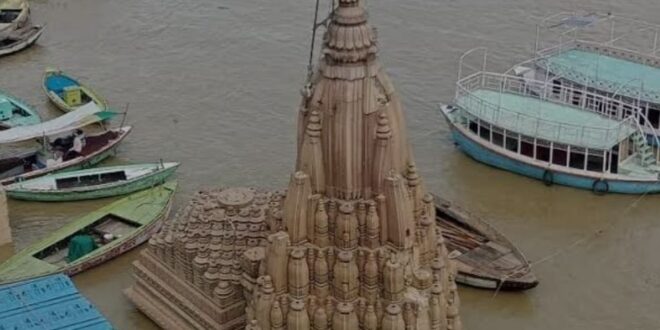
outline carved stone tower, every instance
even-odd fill
[[[162,327],[171,329],[334,330],[427,330],[460,330],[459,299],[454,278],[456,270],[448,255],[435,220],[435,209],[432,196],[426,192],[408,146],[402,109],[398,95],[378,60],[375,31],[368,25],[366,12],[358,0],[339,0],[324,36],[323,52],[317,70],[305,88],[300,106],[296,164],[286,193],[265,191],[249,188],[229,188],[200,193],[176,218],[154,237],[136,264],[136,284],[126,292],[135,304]]]

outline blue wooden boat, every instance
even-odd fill
[[[480,71],[459,80],[453,104],[440,107],[450,126],[453,139],[460,149],[476,160],[498,168],[541,180],[548,185],[557,184],[591,190],[599,194],[608,193],[642,194],[660,192],[660,155],[645,138],[643,128],[653,132],[648,121],[638,119],[644,115],[637,111],[632,111],[622,121],[593,111],[599,104],[605,103],[617,108],[630,107],[635,110],[636,106],[595,93],[581,91],[588,102],[575,102],[559,95],[574,95],[577,91],[567,86],[558,86],[558,94],[551,89],[543,89],[545,82],[531,80],[516,76]],[[655,132],[655,143],[659,144]]]
[[[590,102],[585,97],[585,92],[596,93],[625,103],[624,108],[617,108],[605,103],[583,109],[603,114],[619,120],[625,120],[631,111],[639,111],[643,116],[638,117],[639,122],[648,121],[650,125],[642,127],[650,142],[655,143],[651,135],[657,135],[656,130],[660,128],[660,57],[658,53],[660,49],[660,25],[620,16],[610,14],[565,12],[553,15],[544,19],[537,25],[535,47],[535,57],[513,67],[506,73],[514,73],[522,77],[546,82],[546,86],[557,93],[571,91],[571,95],[558,95],[579,103]],[[560,86],[573,87],[569,90],[558,88]]]
[[[60,274],[56,274],[4,285],[0,285],[0,329],[81,329],[104,330],[113,329],[112,325],[106,319],[87,299],[80,294],[75,286],[67,276]]]
[[[76,109],[81,106],[91,102],[95,103],[100,109],[104,111],[108,109],[107,103],[101,96],[88,86],[82,84],[76,79],[58,69],[49,68],[45,71],[42,83],[42,88],[52,103],[64,112],[69,112]]]
[[[20,126],[33,125],[41,122],[39,115],[35,110],[17,98],[5,92],[0,91],[0,130]]]

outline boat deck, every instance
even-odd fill
[[[457,104],[483,120],[487,121],[502,128],[515,132],[552,141],[585,147],[609,149],[620,141],[622,137],[626,137],[634,132],[633,128],[625,125],[621,125],[619,121],[607,118],[598,114],[564,105],[541,100],[536,98],[483,89],[479,89],[457,99]],[[493,106],[482,106],[480,101],[483,101]]]
[[[660,68],[646,65],[584,50],[573,49],[553,55],[546,59],[548,67],[553,74],[557,75],[584,85],[597,88],[608,92],[621,94],[633,98],[638,98],[638,93],[642,86],[644,91],[643,100],[660,102]]]

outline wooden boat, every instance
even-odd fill
[[[29,22],[30,10],[29,4],[27,0],[4,0],[0,2],[0,35],[4,32],[21,28]]]
[[[37,124],[41,122],[40,118],[36,110],[26,104],[17,98],[12,96],[5,92],[0,91],[0,129],[7,129],[13,127],[31,125]]]
[[[558,97],[571,98],[575,103],[590,102],[584,95],[588,92],[606,96],[628,104],[636,104],[635,108],[629,107],[617,108],[605,103],[592,107],[584,107],[584,110],[595,112],[622,121],[633,111],[641,113],[637,121],[648,121],[649,126],[643,125],[643,129],[649,141],[653,143],[660,127],[660,59],[659,52],[660,25],[612,14],[598,13],[563,12],[546,17],[537,25],[534,58],[512,67],[508,72],[534,80],[546,82],[546,88],[553,90]],[[572,87],[576,94],[559,95],[562,90],[559,86]]]
[[[7,155],[0,159],[0,185],[6,185],[52,173],[65,170],[74,170],[92,167],[107,158],[115,154],[119,143],[128,135],[131,130],[130,126],[120,128],[110,129],[101,133],[91,134],[86,137],[87,142],[80,156],[64,161],[55,161],[53,153],[42,149],[26,151],[26,152]]]
[[[102,198],[123,195],[131,193],[161,184],[176,171],[180,163],[159,163],[115,166],[65,172],[43,176],[38,178],[15,183],[4,188],[8,196],[15,199],[32,201],[53,202],[73,201]]]
[[[0,56],[10,55],[30,47],[40,38],[44,30],[44,26],[40,25],[31,25],[10,33],[0,41]]]
[[[451,258],[457,262],[458,274],[455,281],[462,284],[483,289],[498,290],[526,290],[536,287],[539,283],[532,271],[529,263],[523,254],[503,235],[481,218],[473,216],[462,209],[441,198],[434,196],[436,207],[436,221],[441,228],[446,247]]]
[[[653,130],[648,120],[637,120],[644,115],[637,111],[630,111],[625,120],[614,119],[588,110],[605,104],[614,109],[637,109],[634,105],[598,94],[575,89],[567,86],[557,86],[556,90],[543,88],[545,82],[491,72],[479,71],[460,79],[457,84],[456,96],[452,105],[442,106],[441,110],[450,127],[453,139],[457,146],[468,155],[478,161],[505,170],[541,180],[547,185],[557,184],[590,190],[597,194],[613,193],[636,194],[660,193],[660,153],[646,138],[644,128]],[[658,138],[655,133],[652,137],[655,145],[660,145]],[[564,97],[565,95],[579,96],[580,101]]]
[[[100,97],[97,93],[90,88],[78,82],[79,81],[57,69],[48,68],[45,72],[42,84],[42,88],[52,103],[64,112],[69,112],[81,106],[90,102],[94,102],[100,109],[105,110],[108,108],[107,104],[104,99]]]
[[[172,198],[176,189],[176,181],[171,181],[162,185],[135,193],[71,222],[52,233],[45,238],[21,251],[0,265],[0,283],[14,282],[57,273],[62,273],[71,276],[98,265],[122,254],[136,247],[149,239],[151,235],[157,232],[168,215],[170,210]],[[68,257],[70,244],[74,240],[81,236],[92,239],[97,248],[71,261]]]

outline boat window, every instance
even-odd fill
[[[561,80],[557,79],[554,79],[553,82],[553,86],[552,90],[553,94],[560,94],[561,92],[561,88],[562,84]]]
[[[624,118],[629,116],[633,114],[633,107],[629,105],[625,104],[623,105],[624,113]]]
[[[492,143],[500,147],[504,147],[504,142],[503,129],[499,127],[495,126],[492,126]]]
[[[589,171],[602,172],[603,170],[604,156],[603,157],[604,152],[601,150],[594,149],[590,149],[588,150],[587,161],[587,170]]]
[[[569,167],[577,169],[584,169],[585,165],[585,157],[584,150],[583,148],[575,147],[571,146],[570,151]]]
[[[551,161],[550,160],[550,142],[545,140],[539,139],[537,139],[536,152],[536,159],[539,160],[547,162]]]
[[[611,151],[611,157],[610,168],[610,172],[615,174],[618,173],[618,153],[619,147],[618,145],[614,147],[613,147]]]
[[[534,157],[534,139],[530,137],[522,135],[521,138],[521,148],[520,152],[521,154],[529,157],[532,158]]]
[[[486,122],[482,121],[480,121],[480,137],[488,141],[490,141],[490,124]]]
[[[656,108],[650,107],[648,113],[648,119],[651,125],[655,128],[659,128],[660,126],[660,111]]]
[[[472,121],[470,121],[469,124],[469,128],[473,133],[477,134],[478,132],[478,124],[476,122]]]
[[[572,99],[572,103],[575,105],[580,105],[580,103],[582,96],[582,92],[578,90],[574,90],[576,91],[573,91]]]
[[[567,164],[568,155],[567,150],[567,146],[562,144],[556,143],[553,145],[552,156],[552,163],[557,165],[566,166]]]
[[[512,151],[517,153],[518,151],[518,139],[519,137],[517,133],[513,133],[507,132],[506,136],[505,147],[507,150]]]

